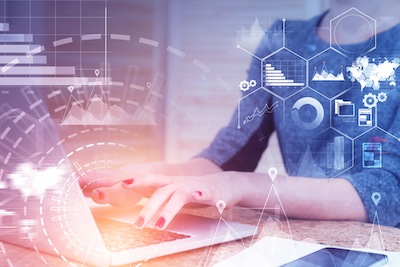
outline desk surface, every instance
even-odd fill
[[[211,266],[216,263],[228,258],[245,249],[258,240],[266,236],[276,236],[286,238],[290,238],[290,232],[294,240],[327,245],[360,248],[368,246],[375,249],[381,249],[383,239],[384,249],[388,251],[400,251],[400,229],[382,226],[379,227],[375,226],[373,235],[371,233],[373,225],[364,223],[354,222],[289,220],[289,224],[284,218],[279,220],[270,218],[270,215],[264,214],[259,227],[259,234],[252,239],[251,237],[243,239],[243,243],[239,241],[234,241],[213,246],[180,253],[149,260],[147,262],[135,263],[126,266],[166,266],[176,267],[177,266]],[[0,266],[13,266],[36,267],[41,266],[66,267],[71,265],[59,257],[42,253],[37,253],[36,251],[19,247],[3,242],[4,248],[0,245]],[[224,212],[222,217],[227,220],[256,225],[260,217],[261,212],[253,210],[235,207]],[[213,207],[192,210],[186,209],[183,212],[215,218],[219,219],[220,215],[214,207]],[[76,266],[81,266],[78,262]]]

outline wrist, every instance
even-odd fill
[[[238,205],[251,208],[263,208],[268,197],[268,206],[275,206],[276,201],[275,194],[269,194],[272,184],[273,184],[270,178],[266,174],[256,173],[252,173],[244,172],[237,174],[241,174],[243,178],[238,186],[240,191],[240,201]]]

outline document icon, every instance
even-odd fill
[[[336,99],[335,102],[335,114],[339,116],[340,117],[354,117],[355,115],[355,105],[350,101],[345,101],[341,99]]]
[[[382,144],[380,143],[363,143],[362,145],[363,153],[362,151],[363,161],[363,167],[366,168],[381,168],[382,166]]]
[[[366,108],[360,108],[362,109],[358,109],[358,125],[361,126],[372,126],[372,109]]]

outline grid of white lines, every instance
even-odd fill
[[[266,60],[263,65],[263,70],[264,86],[304,86],[305,78],[305,62],[301,60]]]

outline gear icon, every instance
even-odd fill
[[[380,102],[385,102],[387,99],[387,94],[383,92],[380,92],[377,97]]]
[[[249,84],[250,84],[251,87],[255,87],[257,84],[256,80],[251,80]]]
[[[370,108],[376,107],[378,100],[377,96],[371,93],[367,93],[369,94],[364,95],[363,102],[365,107]]]
[[[250,83],[248,81],[244,80],[240,82],[239,86],[242,91],[246,91],[249,90],[250,86]]]

